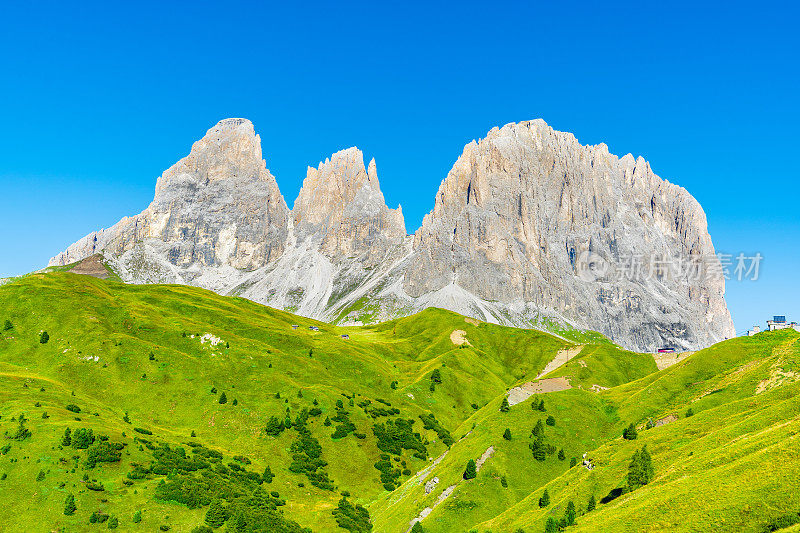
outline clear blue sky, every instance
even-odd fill
[[[433,204],[435,191],[466,143],[497,125],[541,117],[557,129],[573,132],[583,144],[607,143],[613,153],[643,155],[659,175],[687,188],[704,206],[717,250],[764,254],[761,277],[758,282],[729,282],[727,298],[739,332],[775,313],[800,319],[800,193],[798,164],[800,72],[797,8],[788,3],[645,3],[489,2],[436,5],[432,3],[331,3],[274,6],[229,1],[220,3],[68,2],[6,3],[0,23],[0,105],[4,125],[0,131],[0,275],[19,274],[45,266],[47,259],[86,233],[143,210],[152,198],[156,178],[219,119],[236,116],[251,118],[261,136],[265,157],[291,207],[308,165],[314,165],[336,150],[355,145],[376,159],[382,187],[390,205],[403,204],[409,233],[415,231]]]

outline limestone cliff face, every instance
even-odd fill
[[[404,274],[404,290],[416,299],[454,285],[494,306],[496,314],[524,315],[532,310],[545,310],[572,323],[598,330],[628,346],[644,349],[671,342],[686,347],[703,345],[735,335],[724,299],[724,278],[711,276],[691,284],[666,272],[668,264],[694,257],[719,266],[701,207],[687,191],[656,176],[646,161],[628,155],[620,159],[608,153],[606,145],[582,146],[571,134],[555,131],[541,120],[494,128],[484,140],[468,144],[439,189],[433,211],[427,215],[415,236],[414,255]],[[603,275],[582,271],[581,259],[594,256],[603,262]],[[656,265],[658,275],[631,276],[627,262],[638,261],[643,269]]]
[[[309,238],[321,242],[320,251],[330,258],[345,257],[363,254],[367,264],[371,266],[385,258],[386,254],[401,245],[407,234],[401,208],[394,210],[388,208],[379,186],[375,161],[371,160],[367,170],[361,151],[354,147],[336,153],[315,169],[309,167],[301,190],[292,210],[295,231],[299,239]]]
[[[216,125],[192,146],[191,153],[159,177],[153,202],[141,213],[87,236],[51,260],[51,265],[65,265],[101,252],[125,281],[137,283],[169,282],[194,284],[225,294],[234,294],[310,317],[342,323],[365,323],[406,315],[431,306],[447,308],[482,320],[526,327],[548,327],[554,323],[598,330],[629,349],[650,350],[668,343],[692,350],[735,334],[724,299],[724,280],[720,276],[680,277],[663,264],[699,260],[706,270],[719,270],[702,209],[687,191],[656,176],[645,160],[611,155],[605,145],[583,146],[571,134],[555,131],[540,120],[496,127],[484,139],[468,144],[439,189],[433,208],[413,237],[407,236],[401,208],[389,209],[380,188],[374,159],[365,167],[362,153],[356,147],[341,151],[308,171],[302,188],[290,212],[262,157],[260,140],[249,120],[227,118]],[[626,272],[635,260],[644,275]]]
[[[252,123],[244,119],[226,119],[211,128],[204,137],[193,145],[190,154],[164,172],[157,182],[154,200],[146,210],[136,216],[125,218],[108,230],[101,230],[85,237],[51,260],[52,265],[68,264],[100,251],[113,257],[127,256],[123,265],[142,272],[146,277],[148,266],[137,269],[138,264],[153,255],[165,257],[170,265],[161,269],[171,281],[188,281],[200,275],[203,267],[229,266],[238,269],[251,270],[276,260],[282,253],[286,239],[289,211],[274,178],[266,168],[262,155],[259,135],[255,134]]]

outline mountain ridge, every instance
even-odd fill
[[[51,266],[68,264],[98,252],[103,253],[123,280],[136,283],[170,282],[191,284],[328,321],[346,324],[370,323],[408,314],[430,306],[445,308],[486,321],[522,327],[573,327],[600,331],[627,347],[644,351],[668,344],[692,350],[734,335],[733,325],[724,300],[724,279],[708,279],[686,285],[666,277],[634,281],[608,275],[583,280],[581,257],[602,256],[612,267],[621,265],[625,254],[642,253],[653,259],[667,257],[701,257],[719,266],[702,209],[686,190],[656,176],[644,158],[612,156],[605,145],[583,146],[572,134],[555,131],[540,119],[492,128],[485,138],[468,143],[438,190],[433,208],[414,235],[407,235],[401,207],[389,209],[381,192],[374,158],[365,166],[362,152],[354,147],[337,152],[308,172],[291,210],[261,155],[260,137],[247,119],[225,119],[209,130],[187,155],[158,178],[154,202],[141,214],[124,218],[114,227],[89,234],[50,260]]]

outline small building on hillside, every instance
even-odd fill
[[[342,333],[341,338],[345,340],[349,340],[350,338],[348,334],[343,334]]]
[[[775,315],[772,320],[766,320],[767,328],[763,331],[775,331],[790,328],[800,332],[800,325],[796,322],[788,322],[785,315]],[[760,327],[756,325],[752,329],[747,332],[747,336],[752,336],[761,332]]]
[[[299,327],[299,325],[295,324],[294,324],[291,326],[293,330],[297,330]]]
[[[777,316],[773,316],[773,320],[767,320],[767,326],[769,331],[773,331],[790,328],[800,331],[798,324],[795,322],[787,322],[786,317],[782,315]]]
[[[309,330],[318,332],[319,330],[320,329],[316,326],[309,326]]]
[[[661,354],[670,353],[675,353],[676,349],[673,347],[660,347],[662,348],[658,348],[657,353]]]

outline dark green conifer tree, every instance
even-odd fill
[[[547,507],[550,503],[550,498],[547,489],[545,489],[542,495],[539,499],[539,508],[543,508]]]
[[[504,397],[501,403],[500,410],[500,412],[504,412],[505,413],[510,411],[510,406],[507,399]]]
[[[587,505],[587,512],[591,512],[592,511],[596,508],[596,500],[594,495],[591,495]]]
[[[471,458],[467,463],[465,470],[463,474],[463,479],[467,480],[475,478],[477,474],[475,461]]]
[[[68,516],[73,515],[77,509],[74,497],[71,493],[67,495],[65,502],[64,515]]]

